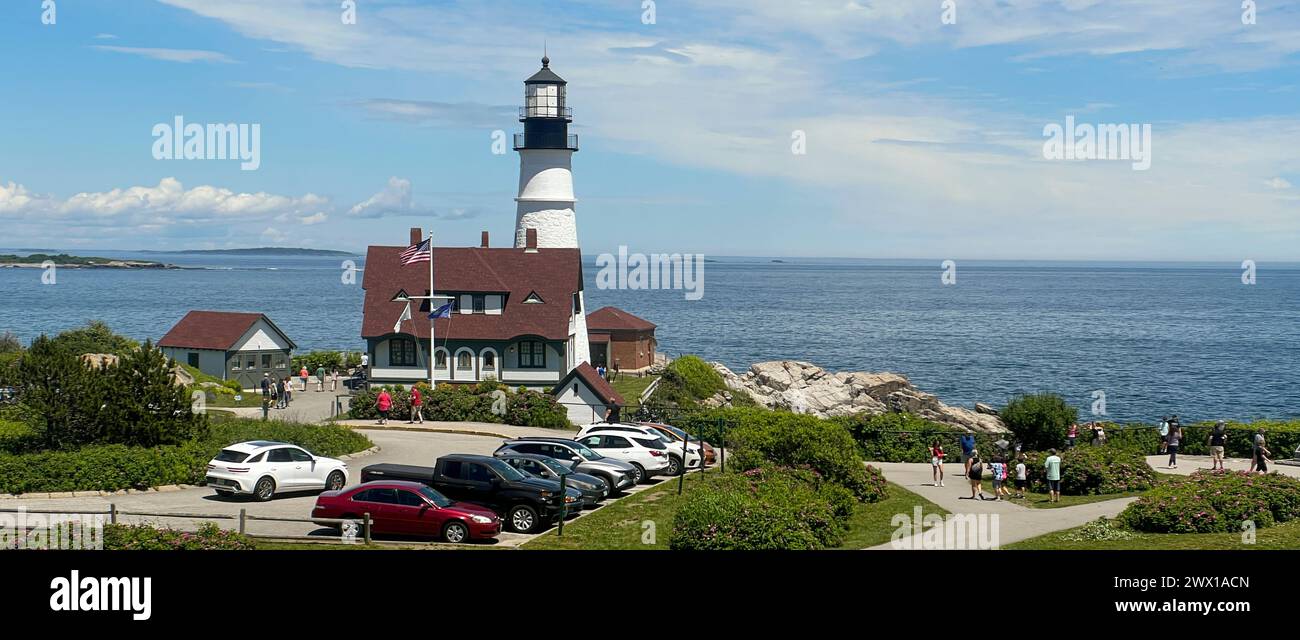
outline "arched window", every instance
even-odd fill
[[[448,353],[444,350],[440,349],[435,352],[435,367],[439,369],[445,369],[447,366]]]
[[[472,370],[472,358],[470,353],[466,351],[463,351],[457,354],[457,370]]]
[[[482,354],[482,369],[486,372],[496,370],[496,353],[491,350],[485,350]]]

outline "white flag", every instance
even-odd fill
[[[410,303],[408,300],[403,312],[395,324],[393,330],[394,333],[399,333],[401,330],[401,322],[412,319],[412,315]]]

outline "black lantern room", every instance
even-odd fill
[[[549,68],[549,57],[543,57],[541,69],[525,81],[525,104],[520,110],[520,120],[524,125],[524,133],[515,135],[515,150],[530,149],[562,149],[577,150],[577,136],[568,134],[567,128],[572,119],[572,110],[566,106],[566,81]]]

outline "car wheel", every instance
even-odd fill
[[[270,476],[260,478],[255,487],[254,492],[254,496],[257,501],[265,502],[271,500],[274,494],[275,488],[275,482]]]
[[[648,477],[643,467],[636,463],[632,463],[634,467],[634,486],[646,481]]]
[[[457,521],[453,521],[448,523],[444,526],[442,534],[445,541],[451,543],[460,543],[465,541],[469,536],[468,528],[464,523]]]
[[[328,475],[325,485],[326,490],[339,490],[343,488],[345,480],[344,479],[344,474],[340,471],[334,471]]]
[[[670,455],[668,474],[672,476],[679,475],[682,471],[682,462],[680,458],[681,457]]]
[[[508,519],[513,530],[519,533],[529,533],[540,525],[537,511],[529,505],[516,505],[509,510]]]
[[[218,496],[224,498],[229,498],[233,496],[233,492],[229,490],[225,490],[217,489],[215,491]]]

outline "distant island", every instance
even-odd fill
[[[210,254],[265,256],[347,256],[358,255],[353,252],[303,248],[277,247],[259,247],[257,248],[211,249],[197,250],[176,250],[170,251],[144,250],[140,253],[153,254],[193,254],[197,255]]]
[[[58,254],[35,253],[23,256],[8,254],[0,254],[0,268],[40,268],[49,263],[60,268],[105,268],[128,269],[174,269],[179,267],[158,262],[131,260],[122,260],[98,257],[76,256],[62,253]]]

